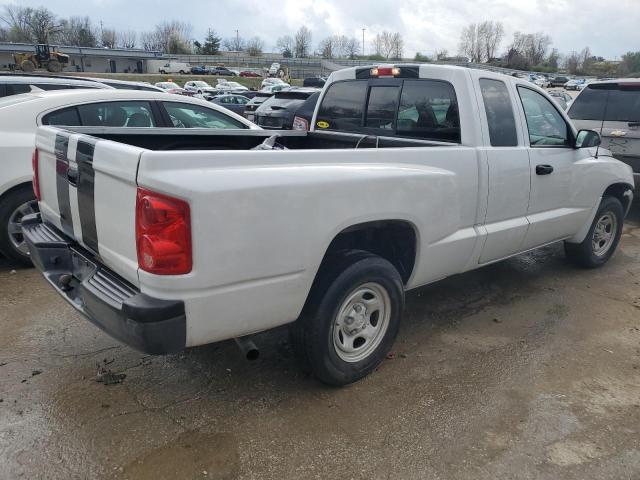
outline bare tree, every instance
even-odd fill
[[[590,72],[593,66],[594,62],[594,57],[593,57],[589,47],[587,46],[581,51],[579,56],[580,58],[580,70],[584,75]]]
[[[436,50],[435,55],[436,62],[437,61],[442,61],[446,59],[449,55],[448,54],[448,50],[444,49],[439,49],[441,50]]]
[[[576,51],[572,51],[564,60],[564,64],[567,71],[571,74],[575,75],[578,71],[580,64],[580,55]]]
[[[96,47],[98,43],[97,33],[89,17],[69,17],[71,18],[61,20],[60,25],[52,40],[61,44],[84,47]]]
[[[115,29],[106,28],[108,29],[102,29],[100,36],[100,42],[103,47],[112,49],[116,47],[118,39],[117,33]]]
[[[400,33],[396,32],[391,35],[391,58],[398,60],[402,59],[404,51],[404,41]]]
[[[264,43],[262,39],[256,36],[247,41],[246,45],[246,49],[247,53],[251,56],[258,56],[262,54],[264,46]]]
[[[312,33],[310,29],[306,26],[302,26],[295,34],[295,56],[299,58],[304,58],[309,56],[311,48],[312,37]]]
[[[167,22],[164,22],[155,26],[154,30],[148,32],[144,32],[141,36],[141,42],[144,49],[152,51],[161,51],[172,54],[185,53],[191,53],[191,48],[189,42],[191,35],[192,28],[189,24],[175,20]]]
[[[547,56],[548,49],[552,42],[550,36],[541,32],[537,32],[532,34],[527,34],[515,31],[512,43],[509,48],[509,52],[507,55],[507,60],[510,67],[525,69],[542,64]]]
[[[374,40],[374,50],[376,55],[384,57],[386,59],[401,59],[403,55],[404,43],[402,36],[397,32],[393,33],[385,31],[381,34],[377,34]]]
[[[347,58],[351,59],[355,59],[360,53],[361,45],[359,40],[353,37],[347,40],[344,46],[344,54]]]
[[[59,31],[59,26],[56,25],[56,17],[54,13],[43,7],[32,9],[28,18],[28,24],[31,31],[32,38],[35,43],[49,43],[51,36]]]
[[[293,37],[289,35],[286,35],[278,38],[276,44],[276,48],[285,58],[289,58],[293,56],[295,44]]]
[[[484,32],[480,25],[475,23],[473,23],[466,26],[462,31],[459,48],[460,53],[469,58],[470,61],[474,63],[481,63],[485,57]]]
[[[246,48],[246,43],[244,39],[237,35],[236,36],[227,38],[222,41],[222,47],[226,50],[232,52],[243,52]]]
[[[122,31],[118,33],[117,38],[117,45],[122,48],[131,49],[136,47],[137,43],[137,35],[136,31],[132,30],[128,30],[126,31]]]
[[[33,9],[10,4],[5,6],[3,14],[0,19],[3,23],[7,25],[7,33],[9,41],[18,42],[33,42],[32,32],[29,24],[31,15]]]
[[[502,23],[498,21],[495,22],[491,21],[486,21],[479,25],[483,45],[485,52],[485,57],[486,61],[490,61],[495,57],[504,36],[504,27]]]

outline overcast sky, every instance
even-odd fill
[[[461,28],[469,23],[485,20],[501,20],[506,31],[503,49],[516,31],[530,32],[543,31],[552,36],[554,46],[564,53],[590,46],[593,53],[613,60],[628,51],[640,49],[640,0],[342,0],[143,0],[21,0],[17,1],[0,0],[0,4],[15,3],[35,7],[44,5],[61,16],[90,16],[97,25],[102,20],[105,27],[142,31],[151,29],[154,24],[169,19],[179,19],[192,25],[194,39],[202,39],[208,28],[213,28],[223,37],[233,36],[238,28],[242,37],[260,36],[265,42],[265,50],[272,50],[278,37],[286,33],[293,33],[304,23],[312,30],[314,48],[322,38],[332,33],[343,34],[362,40],[362,28],[366,28],[365,37],[366,53],[370,54],[372,37],[384,30],[401,32],[405,41],[405,56],[412,56],[418,51],[428,54],[440,49],[447,49],[451,55],[457,53]]]

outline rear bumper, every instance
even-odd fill
[[[23,222],[23,233],[29,249],[33,263],[60,295],[94,324],[115,338],[130,346],[146,353],[157,354],[175,353],[184,349],[186,341],[186,320],[183,302],[153,298],[140,292],[120,277],[107,269],[92,255],[42,221],[39,213],[25,218]]]

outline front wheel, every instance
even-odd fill
[[[31,185],[18,188],[4,196],[0,201],[0,252],[7,258],[14,263],[29,266],[31,262],[28,249],[23,235],[21,226],[23,217],[38,211],[38,205],[33,193]]]
[[[299,359],[321,381],[330,385],[343,386],[361,379],[373,371],[383,360],[393,344],[398,331],[404,305],[404,293],[402,280],[398,272],[389,261],[367,252],[353,251],[342,255],[321,268],[303,313],[291,328],[294,348]]]
[[[568,259],[573,263],[586,268],[595,268],[605,264],[615,252],[621,236],[624,219],[624,212],[622,204],[616,197],[605,197],[602,201],[589,231],[582,243],[576,244],[565,242],[565,252]]]

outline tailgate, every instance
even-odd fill
[[[133,284],[138,285],[138,268],[135,235],[136,176],[139,158],[143,149],[119,143],[48,127],[39,127],[36,140],[41,198],[40,208],[44,222],[55,226],[66,236],[73,239],[84,248],[95,255],[108,267]]]

